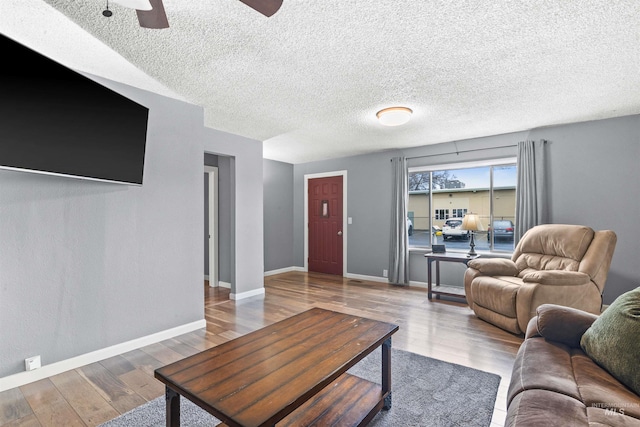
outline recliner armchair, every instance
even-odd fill
[[[516,247],[511,259],[489,258],[480,258],[469,261],[465,272],[464,281],[467,302],[479,318],[515,334],[521,334],[526,330],[529,320],[535,316],[537,307],[545,303],[549,303],[571,307],[597,314],[601,312],[603,291],[617,239],[613,231],[595,231],[587,226],[555,224],[547,224],[534,227],[527,231]]]

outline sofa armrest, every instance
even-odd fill
[[[597,315],[573,308],[554,304],[542,304],[536,309],[537,316],[530,320],[526,333],[526,338],[541,336],[548,340],[562,343],[574,348],[580,348],[580,339],[584,333],[598,317]]]
[[[493,258],[480,258],[471,260],[467,264],[467,266],[476,270],[477,270],[484,275],[491,276],[518,276],[519,271],[515,263],[511,259]]]
[[[554,270],[541,270],[526,274],[522,279],[526,283],[538,283],[544,285],[575,286],[589,284],[591,280],[589,274],[574,271]]]

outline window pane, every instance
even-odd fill
[[[410,228],[409,239],[409,245],[414,246],[425,247],[431,245],[429,229],[430,219],[429,192],[429,172],[417,172],[409,174],[408,216],[409,216],[408,228]]]
[[[487,240],[493,243],[493,249],[497,251],[513,251],[514,247],[515,197],[515,189],[517,180],[515,164],[507,166],[493,166],[493,173],[494,190],[493,195],[493,223],[487,234]]]
[[[439,171],[434,173],[434,182],[433,199],[434,209],[447,209],[451,214],[443,220],[434,221],[434,224],[442,228],[442,239],[448,249],[469,251],[470,232],[461,228],[462,220],[465,214],[472,212],[480,215],[483,225],[487,221],[484,217],[489,215],[489,208],[490,166],[473,168]],[[476,250],[488,250],[488,245],[485,240],[483,248],[476,234]]]

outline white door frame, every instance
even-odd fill
[[[210,286],[215,287],[219,286],[218,243],[218,167],[208,166],[204,165],[204,171],[208,176],[208,194],[209,216],[208,220],[209,228],[209,282]]]
[[[308,273],[309,241],[309,223],[308,200],[308,187],[310,179],[330,177],[342,176],[343,180],[342,186],[343,196],[343,265],[342,277],[346,277],[347,273],[347,242],[348,244],[347,209],[347,170],[338,171],[310,174],[305,174],[304,177],[304,271]]]

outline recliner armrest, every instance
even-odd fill
[[[493,276],[518,276],[519,271],[515,263],[511,259],[493,258],[480,258],[471,260],[467,264],[467,266],[476,270],[477,270],[484,275]]]
[[[536,309],[537,316],[532,319],[529,323],[525,338],[531,338],[537,336],[541,336],[548,340],[562,343],[574,348],[580,348],[580,339],[584,333],[598,317],[597,315],[573,308],[554,304],[542,304]]]
[[[591,279],[588,274],[574,271],[554,270],[541,270],[526,274],[522,279],[526,283],[538,283],[544,285],[550,285],[573,286],[582,285],[590,283]]]

